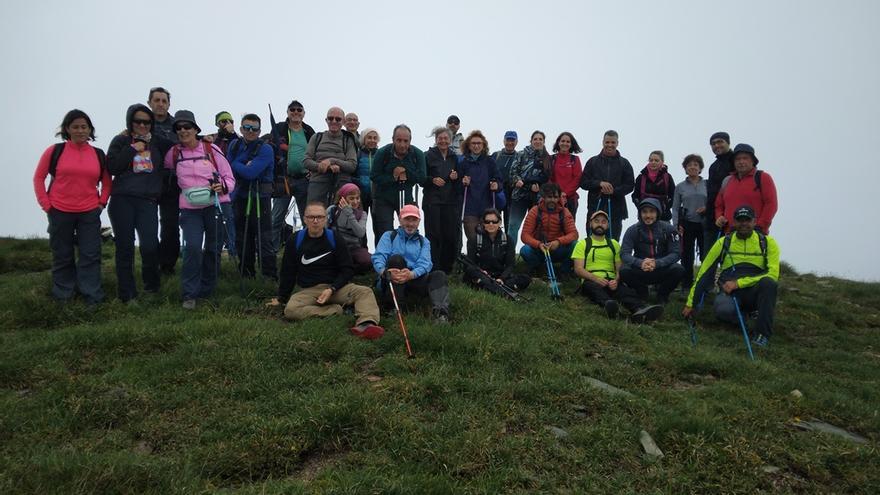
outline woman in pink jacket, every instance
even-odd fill
[[[180,142],[166,153],[164,160],[165,167],[171,169],[181,190],[179,199],[180,215],[180,225],[183,232],[183,260],[181,276],[183,307],[190,310],[195,308],[197,298],[210,297],[215,287],[220,266],[216,239],[222,222],[219,204],[228,200],[229,192],[234,189],[235,183],[229,163],[219,149],[212,144],[198,139],[197,134],[202,131],[196,123],[193,113],[187,110],[179,110],[174,117],[174,129]]]
[[[90,146],[89,141],[95,139],[94,128],[88,114],[75,108],[66,114],[57,134],[64,142],[50,146],[42,153],[33,178],[34,189],[40,207],[47,213],[49,225],[48,232],[53,259],[52,268],[52,297],[61,303],[72,299],[78,291],[90,306],[99,303],[105,299],[101,281],[101,224],[100,215],[107,203],[112,182],[104,164],[104,151]],[[75,261],[75,246],[79,247],[79,259]],[[53,176],[47,188],[45,181],[47,175]]]

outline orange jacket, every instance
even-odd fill
[[[574,219],[569,210],[561,206],[556,207],[562,209],[564,221],[564,229],[560,222],[559,210],[548,211],[542,198],[538,204],[530,209],[525,219],[521,233],[521,241],[535,249],[540,249],[541,244],[558,240],[561,245],[567,245],[576,241],[579,237]],[[540,231],[538,231],[538,225],[539,210],[541,219]]]

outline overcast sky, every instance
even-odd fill
[[[762,169],[775,177],[781,205],[770,232],[780,243],[783,258],[800,270],[880,281],[880,264],[871,262],[879,240],[878,228],[865,222],[880,182],[876,145],[880,131],[879,1],[654,1],[344,2],[172,2],[154,0],[136,8],[130,2],[3,2],[0,26],[7,40],[0,48],[5,67],[0,84],[3,114],[0,132],[9,139],[2,166],[12,175],[0,183],[0,236],[45,236],[46,218],[35,201],[31,180],[39,156],[51,142],[65,111],[82,108],[93,118],[101,148],[124,126],[124,110],[133,102],[145,102],[149,87],[162,85],[170,90],[172,110],[191,109],[204,130],[212,129],[215,112],[228,109],[236,118],[253,111],[268,121],[267,102],[283,120],[287,103],[295,97],[306,105],[306,121],[321,130],[326,109],[334,105],[359,113],[362,127],[377,127],[385,145],[395,124],[405,122],[414,129],[414,144],[427,149],[429,131],[453,112],[461,117],[463,132],[482,128],[495,151],[506,129],[519,131],[521,148],[535,129],[544,130],[551,143],[562,130],[572,131],[584,149],[582,162],[599,151],[605,129],[620,131],[620,151],[639,173],[652,149],[662,149],[675,181],[682,180],[681,158],[694,151],[713,161],[707,138],[716,130],[729,131],[733,141],[753,144]],[[576,222],[583,234],[585,208]]]

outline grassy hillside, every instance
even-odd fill
[[[880,493],[880,452],[880,285],[784,272],[772,347],[749,362],[738,330],[716,324],[708,313],[699,316],[699,345],[691,347],[687,327],[676,316],[684,300],[674,298],[663,321],[649,327],[605,320],[598,308],[573,295],[574,282],[565,283],[563,303],[552,302],[543,283],[530,288],[534,303],[517,304],[474,292],[456,282],[452,290],[454,325],[434,328],[426,311],[406,316],[416,358],[408,361],[396,323],[385,320],[386,336],[372,343],[349,336],[350,316],[290,324],[262,305],[274,288],[253,283],[250,298],[240,299],[232,265],[225,265],[218,296],[191,313],[180,309],[178,279],[167,280],[160,294],[128,306],[112,300],[93,311],[79,303],[58,307],[49,299],[49,255],[46,240],[0,240],[0,493],[486,493],[509,492],[598,493]],[[815,418],[862,436],[867,443],[856,443],[836,435],[798,428]],[[108,296],[115,293],[111,246],[105,245],[104,282]],[[646,456],[638,438],[644,429],[666,456]],[[613,394],[593,386],[592,377],[632,394]]]

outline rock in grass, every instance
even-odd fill
[[[807,431],[817,431],[832,434],[853,442],[861,444],[867,444],[868,440],[863,437],[836,426],[829,424],[814,418],[809,421],[799,421],[797,420],[791,423],[794,427]]]
[[[772,474],[776,473],[780,471],[780,468],[775,466],[770,465],[767,465],[763,466],[762,471],[767,474]]]
[[[568,432],[560,428],[553,426],[546,426],[545,428],[553,434],[556,438],[561,439],[565,438],[569,436]]]
[[[656,444],[652,438],[645,430],[641,430],[639,439],[642,446],[646,454],[650,457],[654,459],[660,459],[664,457],[663,453]]]
[[[586,381],[595,388],[603,390],[613,395],[618,395],[629,398],[635,398],[635,396],[631,393],[613,386],[601,381],[594,378],[589,377],[585,377]]]
[[[797,389],[795,389],[790,392],[790,394],[791,396],[796,399],[799,399],[803,397],[803,394]]]

